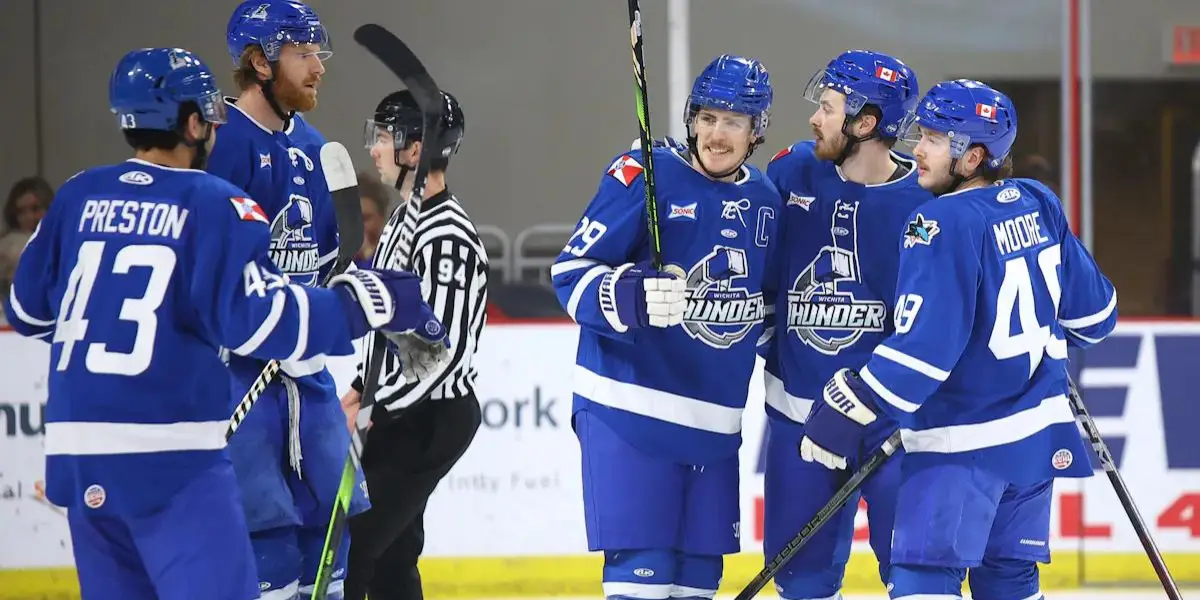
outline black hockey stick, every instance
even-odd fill
[[[1131,494],[1116,466],[1115,462],[1094,421],[1087,409],[1074,382],[1070,380],[1069,401],[1079,423],[1093,447],[1115,491],[1167,595],[1170,600],[1182,600],[1182,595],[1167,567],[1161,554],[1133,499]]]
[[[654,162],[652,154],[653,145],[650,124],[646,75],[643,48],[643,37],[640,7],[640,0],[628,0],[632,62],[635,84],[640,140],[644,165],[645,189],[645,200],[653,268],[657,270],[664,270],[658,211],[657,207]],[[686,274],[676,266],[669,270],[681,278],[685,278]]]
[[[833,496],[800,531],[746,586],[735,598],[735,600],[749,600],[759,593],[818,531],[823,526],[846,505],[850,498],[860,489],[867,477],[875,471],[901,447],[900,431],[896,431],[876,450],[867,459],[837,491]]]
[[[439,135],[443,105],[440,90],[421,62],[406,44],[383,27],[375,24],[365,24],[355,31],[354,38],[397,76],[411,93],[423,114],[422,145],[412,187],[404,209],[403,220],[398,231],[400,256],[405,260],[402,264],[374,265],[378,267],[411,268],[415,257],[414,237],[423,199],[424,189],[431,164],[441,149],[435,141]],[[380,332],[369,334],[369,351],[366,357],[367,366],[363,373],[363,391],[352,437],[352,443],[339,486],[313,591],[313,600],[325,600],[334,565],[345,531],[356,474],[359,468],[386,352],[386,339]],[[376,260],[388,261],[390,257],[377,255]]]
[[[339,239],[339,245],[335,263],[322,281],[322,286],[327,285],[330,279],[346,270],[363,244],[364,232],[357,178],[349,153],[340,142],[327,142],[320,150],[320,162],[327,184],[332,196]],[[281,370],[281,360],[271,360],[249,388],[231,416],[225,436],[228,441],[241,425],[249,411]]]

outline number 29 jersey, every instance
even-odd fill
[[[604,278],[622,265],[651,261],[645,194],[646,176],[639,150],[615,158],[575,231],[550,271],[561,303],[580,327],[577,363],[574,372],[574,411],[588,410],[641,452],[685,464],[700,465],[734,455],[740,445],[741,421],[757,346],[774,301],[774,254],[780,203],[777,190],[758,169],[746,164],[733,182],[711,180],[693,168],[685,154],[663,146],[653,150],[663,262],[686,272],[687,306],[680,326],[631,328],[621,322],[611,301],[604,300]]]
[[[896,333],[879,346],[859,375],[879,397],[882,409],[901,424],[907,464],[962,462],[982,466],[1021,486],[1056,477],[1087,477],[1092,470],[1069,404],[1066,363],[1068,343],[1082,348],[1099,342],[1114,329],[1117,317],[1115,289],[1068,226],[1058,198],[1040,183],[1025,179],[1012,179],[941,196],[915,210],[902,238],[895,313]]]

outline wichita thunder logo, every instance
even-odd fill
[[[716,246],[714,250],[694,265],[688,274],[687,285],[689,292],[688,305],[684,314],[682,326],[689,336],[717,349],[726,349],[744,339],[756,324],[764,319],[766,311],[763,295],[759,292],[752,293],[746,288],[733,285],[733,281],[748,277],[748,265],[745,250]]]

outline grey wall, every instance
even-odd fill
[[[441,84],[461,99],[468,118],[467,138],[451,172],[452,184],[480,222],[499,225],[512,233],[533,222],[574,221],[591,194],[608,159],[636,137],[625,3],[614,0],[316,0],[312,2],[333,34],[335,52],[321,92],[321,105],[309,117],[329,138],[346,142],[360,167],[370,166],[360,141],[361,123],[381,96],[399,86],[392,76],[351,41],[352,29],[367,21],[383,23],[409,42]],[[758,55],[773,72],[778,92],[770,140],[755,162],[761,164],[776,148],[806,135],[809,106],[798,96],[811,73],[839,51],[851,47],[869,47],[898,54],[918,71],[923,88],[944,77],[1058,77],[1061,19],[1057,2],[1050,0],[738,0],[692,0],[692,66],[695,71],[721,51]],[[36,170],[39,143],[45,175],[55,184],[88,165],[119,160],[127,155],[107,108],[106,81],[117,58],[133,47],[175,45],[195,50],[215,68],[229,69],[223,31],[234,0],[0,0],[0,34],[7,44],[0,61],[0,187]],[[1163,65],[1163,28],[1171,22],[1200,22],[1200,3],[1192,0],[1093,0],[1095,67],[1097,77],[1173,77]],[[680,111],[667,105],[666,1],[643,0],[653,127],[662,135]],[[41,81],[41,132],[35,118],[35,29],[40,30]],[[41,28],[34,27],[34,5],[40,1]]]

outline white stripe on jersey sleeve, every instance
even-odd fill
[[[1108,318],[1116,307],[1117,301],[1117,295],[1115,289],[1107,306],[1103,309],[1094,314],[1072,319],[1059,318],[1059,323],[1065,328],[1074,330],[1091,326],[1102,322]]]
[[[243,344],[231,350],[235,354],[247,356],[256,351],[275,329],[284,311],[286,303],[286,292],[282,289],[276,289],[272,294],[272,303],[268,314],[259,327]]]

